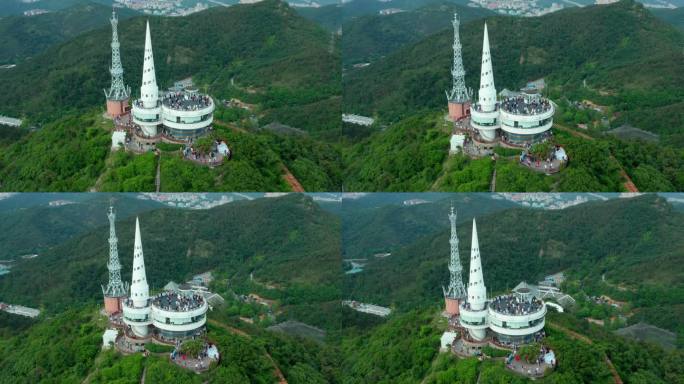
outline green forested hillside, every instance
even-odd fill
[[[227,141],[233,151],[233,159],[214,169],[200,167],[181,160],[177,149],[164,153],[161,162],[161,185],[163,191],[287,191],[293,188],[282,179],[288,169],[306,190],[340,190],[341,167],[338,148],[331,144],[339,140],[340,83],[339,42],[335,36],[300,16],[284,2],[269,0],[258,4],[215,8],[183,18],[151,18],[151,26],[158,82],[163,88],[189,75],[201,89],[210,93],[218,101],[235,97],[254,105],[254,113],[219,106],[215,114],[214,136]],[[104,101],[102,90],[110,82],[108,70],[110,55],[110,27],[103,27],[76,37],[16,67],[0,71],[0,79],[9,91],[0,96],[0,113],[26,118],[38,130],[4,129],[0,135],[0,189],[15,191],[88,191],[153,191],[157,160],[151,154],[140,157],[120,153],[110,156],[109,149],[111,122],[101,117]],[[119,27],[125,78],[136,94],[140,79],[145,17],[122,20]],[[272,121],[303,130],[301,135],[287,135],[259,129]],[[42,24],[33,24],[42,33],[47,31]]]
[[[43,52],[50,47],[70,39],[84,32],[109,25],[109,21],[112,12],[111,8],[101,4],[85,2],[66,9],[35,16],[12,16],[0,19],[0,64],[18,63]],[[118,10],[117,15],[120,21],[127,19],[137,14],[137,12],[124,8]]]
[[[683,30],[684,30],[684,7],[680,7],[675,9],[651,9],[654,15],[671,24]]]
[[[272,384],[275,379],[274,372],[277,366],[289,382],[294,384],[335,383],[339,375],[337,363],[334,359],[334,346],[318,344],[284,335],[275,334],[252,327],[244,330],[242,335],[232,333],[219,321],[208,326],[209,339],[218,346],[222,357],[221,361],[206,373],[199,375],[170,363],[166,354],[155,354],[145,357],[141,354],[122,355],[112,350],[101,350],[101,334],[106,327],[106,318],[100,315],[93,306],[78,306],[48,319],[42,319],[30,328],[18,327],[20,319],[12,319],[0,324],[0,330],[7,326],[16,330],[13,334],[0,340],[0,383],[105,383],[140,383],[143,375],[146,383],[158,384],[245,383]],[[218,321],[213,318],[220,309],[209,314],[210,321]]]
[[[670,314],[675,313],[682,317],[681,301],[684,294],[684,288],[681,284],[684,272],[681,268],[684,216],[663,199],[652,194],[641,197],[589,203],[559,211],[515,209],[478,217],[478,232],[487,287],[494,293],[509,289],[523,280],[534,282],[545,274],[566,270],[579,276],[588,284],[597,285],[603,273],[611,285],[622,284],[630,289],[623,292],[611,292],[635,304],[639,314],[634,320],[646,318],[653,324],[684,333],[684,324]],[[423,237],[384,259],[370,259],[363,272],[345,277],[345,295],[355,299],[404,308],[411,308],[438,302],[441,297],[441,287],[448,279],[446,267],[449,253],[449,230]],[[472,223],[466,222],[459,226],[461,258],[465,272],[468,268]],[[662,306],[673,306],[667,311],[662,311]]]
[[[569,315],[548,313],[547,323],[561,324],[566,327],[589,336],[592,343],[574,339],[565,333],[547,326],[545,344],[554,350],[559,364],[546,378],[531,381],[506,369],[502,360],[472,358],[464,359],[449,353],[438,353],[440,335],[446,328],[446,322],[439,314],[437,306],[424,310],[395,314],[384,323],[367,330],[349,329],[342,343],[343,363],[346,368],[342,382],[346,384],[375,383],[480,384],[526,384],[530,383],[567,384],[600,383],[611,384],[615,382],[605,361],[605,355],[610,358],[624,383],[679,383],[683,378],[680,366],[684,360],[684,354],[681,350],[666,351],[654,345],[626,340],[586,322],[575,320]]]
[[[642,166],[651,169],[651,177],[632,177],[642,191],[679,190],[684,187],[684,158],[682,149],[660,148],[654,144],[645,146],[641,143],[630,145],[614,140],[594,140],[579,138],[563,131],[555,130],[555,142],[564,146],[570,157],[568,167],[557,174],[547,176],[530,170],[518,164],[516,150],[502,153],[502,157],[495,161],[488,157],[473,159],[461,154],[449,156],[449,137],[452,127],[443,120],[443,112],[418,113],[369,136],[345,150],[344,186],[346,190],[379,191],[431,191],[488,192],[496,170],[496,192],[549,192],[554,191],[577,192],[585,191],[604,192],[624,190],[619,164],[611,155],[615,152],[630,174]]]
[[[682,128],[684,76],[681,70],[681,47],[684,42],[684,34],[655,17],[640,4],[630,0],[624,0],[611,5],[569,9],[536,18],[488,17],[489,32],[497,89],[518,89],[528,81],[543,77],[552,84],[552,96],[576,96],[585,80],[588,88],[581,95],[603,105],[612,105],[622,121],[630,121],[639,126],[681,143]],[[379,116],[385,121],[393,121],[425,109],[444,108],[445,98],[443,91],[450,85],[452,31],[446,30],[398,51],[368,67],[351,71],[344,77],[344,112]],[[467,85],[478,88],[483,23],[477,21],[463,24],[461,34]]]
[[[318,297],[312,293],[311,300],[319,303],[334,300],[338,288],[340,251],[339,222],[334,216],[321,210],[308,196],[294,194],[280,198],[238,202],[202,211],[167,209],[154,210],[140,215],[140,219],[148,278],[152,289],[159,289],[170,280],[184,281],[193,274],[211,270],[226,273],[231,281],[238,278],[245,279],[253,272],[255,279],[292,291],[318,292]],[[0,300],[44,307],[51,311],[58,311],[78,302],[93,302],[101,296],[100,284],[107,279],[106,262],[108,255],[108,226],[102,226],[45,251],[36,259],[26,260],[12,268],[12,272],[0,278]],[[130,217],[116,223],[123,277],[131,275],[134,218]],[[48,274],[50,279],[35,279]],[[332,290],[333,298],[324,295]]]
[[[163,89],[175,81],[192,76],[199,87],[218,99],[238,97],[249,103],[259,104],[267,120],[274,120],[313,132],[337,131],[339,124],[339,103],[333,102],[340,93],[339,47],[327,31],[300,16],[285,3],[278,0],[268,0],[257,4],[214,8],[182,18],[150,17],[157,81]],[[85,108],[103,105],[102,89],[109,85],[110,27],[103,27],[50,49],[26,63],[0,73],[0,80],[6,89],[0,97],[0,112],[11,115],[27,116],[34,120],[45,121],[70,111],[81,111]],[[145,21],[149,18],[137,17],[119,23],[119,35],[126,83],[137,93],[141,77]],[[325,119],[305,120],[298,117],[299,109],[314,105]]]
[[[427,204],[421,204],[407,207],[402,205],[384,205],[363,209],[347,209],[351,212],[343,212],[342,241],[344,258],[362,258],[371,257],[374,253],[394,251],[410,244],[422,237],[448,228],[450,224],[447,214],[451,205],[458,207],[457,216],[458,223],[465,223],[472,219],[475,214],[482,215],[515,207],[514,203],[501,199],[494,199],[490,196],[485,194],[455,194],[446,199]]]
[[[342,41],[343,63],[347,65],[365,62],[371,62],[389,54],[404,46],[417,42],[434,33],[451,28],[454,12],[458,12],[461,23],[496,15],[494,12],[481,8],[476,8],[456,5],[449,1],[437,1],[422,8],[385,16],[376,14],[354,18],[344,24]]]
[[[122,195],[115,196],[109,195],[89,194],[84,201],[70,200],[70,195],[55,195],[52,200],[66,199],[75,203],[61,206],[49,206],[45,204],[0,213],[0,259],[18,259],[19,256],[32,253],[38,253],[80,234],[108,224],[106,213],[103,209],[111,199],[117,203],[117,218],[123,219],[139,213],[162,207],[160,203],[149,200],[142,200]]]
[[[155,176],[158,160],[153,153],[138,155],[121,151],[114,153],[110,151],[110,131],[112,123],[94,111],[86,114],[73,113],[48,124],[39,130],[18,135],[15,142],[3,145],[0,140],[0,191],[72,191],[155,192]],[[166,192],[251,191],[288,191],[292,189],[283,179],[284,166],[288,168],[307,191],[338,191],[342,182],[339,150],[332,144],[306,135],[292,136],[257,130],[250,131],[236,126],[227,127],[217,120],[213,135],[229,142],[234,155],[231,160],[212,168],[197,165],[181,159],[179,148],[162,152],[160,172],[161,190]]]

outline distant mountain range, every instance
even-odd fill
[[[86,2],[88,3],[78,4],[70,8],[30,17],[20,16],[13,16],[0,18],[0,65],[21,62],[43,52],[53,46],[68,40],[82,33],[108,25],[112,14],[112,9],[102,4]],[[137,12],[126,9],[117,9],[117,17],[121,21],[137,15]]]

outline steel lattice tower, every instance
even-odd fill
[[[121,266],[118,254],[118,240],[115,231],[115,222],[116,216],[112,206],[109,207],[108,217],[110,225],[109,248],[109,260],[107,265],[109,273],[109,282],[106,286],[102,286],[104,296],[109,297],[125,297],[128,291],[128,283],[123,283],[121,279]]]
[[[118,38],[118,20],[114,11],[110,20],[112,27],[112,40],[111,44],[112,56],[112,63],[110,68],[111,78],[111,85],[110,89],[104,91],[108,100],[127,100],[130,95],[130,88],[124,84],[123,75],[123,68],[121,63],[120,50],[120,44]]]
[[[451,226],[450,247],[450,260],[448,268],[450,273],[450,278],[448,288],[443,288],[445,298],[458,299],[462,299],[466,297],[466,292],[464,284],[462,280],[462,266],[460,260],[459,247],[459,241],[457,236],[456,223],[457,216],[452,205],[449,217]]]
[[[455,12],[453,23],[454,32],[453,53],[453,67],[451,72],[453,80],[452,90],[446,92],[448,100],[449,101],[457,103],[465,103],[471,100],[472,91],[467,88],[465,82],[465,71],[462,58],[462,46],[460,42],[460,21],[457,14]]]

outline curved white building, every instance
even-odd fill
[[[483,43],[480,86],[478,94],[478,102],[471,108],[471,127],[476,130],[484,141],[494,141],[501,136],[508,143],[518,145],[532,144],[540,141],[546,137],[553,124],[554,107],[551,102],[537,93],[529,93],[523,92],[516,96],[498,100],[494,79],[487,24],[485,22]]]
[[[212,123],[215,106],[211,97],[202,94],[195,90],[169,91],[160,97],[156,79],[149,23],[148,21],[146,29],[144,60],[140,98],[133,103],[132,114],[133,122],[140,127],[145,136],[154,137],[163,132],[167,135],[179,140],[188,140],[205,134]]]
[[[165,291],[156,296],[152,300],[152,324],[155,328],[158,336],[164,339],[179,339],[191,337],[202,331],[206,321],[206,315],[208,307],[207,303],[201,295],[193,294],[187,294],[170,291]]]
[[[518,290],[514,294],[498,296],[492,299],[487,299],[484,281],[475,219],[473,221],[472,241],[470,271],[466,301],[461,304],[459,321],[461,326],[467,330],[471,338],[476,342],[483,341],[487,338],[487,329],[491,330],[494,340],[501,344],[508,345],[516,345],[528,343],[534,341],[537,333],[543,329],[545,324],[546,307],[543,301],[530,295],[530,291]]]
[[[515,144],[522,144],[538,142],[542,140],[553,125],[553,117],[555,110],[551,102],[537,93],[522,92],[519,96],[503,99],[500,103],[500,114],[502,134],[508,142]]]
[[[206,133],[213,121],[214,103],[211,97],[201,94],[196,90],[185,90],[177,92],[168,92],[163,96],[161,104],[162,124],[166,133],[171,136],[177,139],[186,139],[198,137]]]
[[[489,303],[489,326],[493,333],[495,338],[499,343],[516,345],[529,343],[534,341],[535,334],[543,329],[545,325],[546,306],[541,300],[531,297],[524,297],[514,294],[495,297]]]

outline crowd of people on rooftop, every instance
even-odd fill
[[[513,97],[504,98],[501,102],[501,107],[504,111],[520,115],[534,115],[543,113],[551,109],[551,104],[547,99],[539,98],[528,99],[528,98],[521,96]]]
[[[543,302],[535,297],[530,300],[525,300],[513,295],[496,296],[490,303],[490,308],[497,312],[508,315],[525,315],[537,312],[542,308]]]
[[[211,105],[212,101],[210,97],[205,95],[182,92],[169,92],[164,95],[163,100],[164,105],[173,109],[186,111],[199,110],[205,108]]]
[[[196,309],[202,306],[204,302],[204,298],[200,295],[196,294],[188,295],[181,294],[177,292],[166,291],[157,295],[153,300],[153,304],[163,310],[179,312],[183,312]]]

